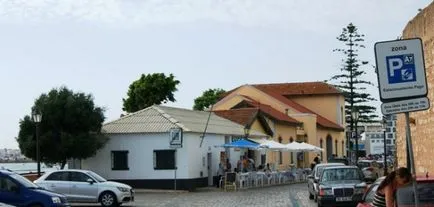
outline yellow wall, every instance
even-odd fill
[[[342,126],[346,125],[345,124],[345,120],[344,116],[345,112],[345,101],[343,95],[320,95],[318,96],[307,96],[291,97],[291,99],[299,104],[308,108],[318,114]],[[341,113],[341,108],[342,110],[343,113]]]
[[[320,128],[318,131],[317,138],[318,142],[315,146],[320,146],[320,140],[323,140],[323,144],[322,148],[324,149],[323,154],[323,162],[326,162],[328,158],[327,155],[327,137],[329,134],[332,138],[332,154],[336,154],[335,140],[339,141],[338,142],[338,147],[337,152],[338,157],[342,157],[346,154],[345,150],[346,142],[345,137],[345,133],[343,132],[339,132]],[[344,148],[342,148],[342,141],[344,141]]]

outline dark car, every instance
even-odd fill
[[[321,174],[319,181],[319,192],[317,200],[318,207],[327,206],[356,206],[362,199],[364,193],[367,187],[366,183],[364,182],[364,178],[363,174],[359,168],[355,166],[340,166],[338,167],[331,167],[325,168]]]
[[[65,196],[52,192],[43,189],[17,173],[5,170],[0,170],[0,202],[10,205],[16,206],[49,207],[61,207],[70,206]]]
[[[318,181],[323,170],[324,169],[327,167],[341,166],[345,166],[344,165],[343,163],[325,163],[323,164],[317,164],[314,168],[311,174],[307,177],[308,189],[309,195],[309,199],[313,199],[316,201],[317,201],[318,191],[318,182],[314,182],[317,181]]]

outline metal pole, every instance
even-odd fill
[[[177,188],[177,151],[175,148],[175,164],[174,179],[174,189],[176,192]]]
[[[355,162],[356,166],[358,163],[359,148],[358,143],[358,125],[357,127],[358,122],[356,119],[355,124],[355,137],[356,135],[355,139],[356,149]]]
[[[40,158],[40,154],[39,137],[39,123],[36,123],[36,152],[37,168],[37,174],[39,178],[41,175],[41,171]]]
[[[416,173],[414,161],[414,156],[412,146],[411,133],[410,129],[409,116],[409,112],[405,112],[406,126],[406,136],[407,144],[409,155],[408,154],[410,161],[411,171],[415,179],[413,181],[413,189],[415,202],[415,206],[417,207],[419,203],[418,198],[417,186],[416,177]],[[408,166],[408,163],[407,164]]]
[[[384,175],[385,177],[388,173],[387,166],[386,151],[386,127],[383,132],[384,150]]]

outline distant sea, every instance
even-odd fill
[[[0,169],[8,169],[16,172],[21,174],[26,173],[36,173],[37,171],[37,163],[0,163]],[[49,166],[46,165],[41,163],[41,171],[43,172],[47,172],[60,169],[60,167],[59,165]],[[67,167],[68,166],[65,166],[65,170]]]

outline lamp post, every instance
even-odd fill
[[[36,134],[36,152],[37,170],[37,174],[39,178],[41,175],[40,154],[39,137],[39,125],[41,121],[42,115],[39,113],[35,111],[32,113],[32,117],[34,124],[35,122]]]
[[[383,127],[383,134],[384,150],[384,175],[386,176],[388,174],[387,167],[386,150],[386,134],[387,122],[386,117],[383,117],[382,123]]]
[[[246,126],[244,129],[245,140],[246,139],[247,139],[249,135],[250,131],[250,127]]]
[[[355,127],[355,142],[356,148],[355,163],[357,166],[358,160],[359,147],[358,144],[358,125],[357,127],[359,116],[359,111],[358,111],[354,109],[353,109],[351,113],[352,117],[353,121],[354,119]]]

